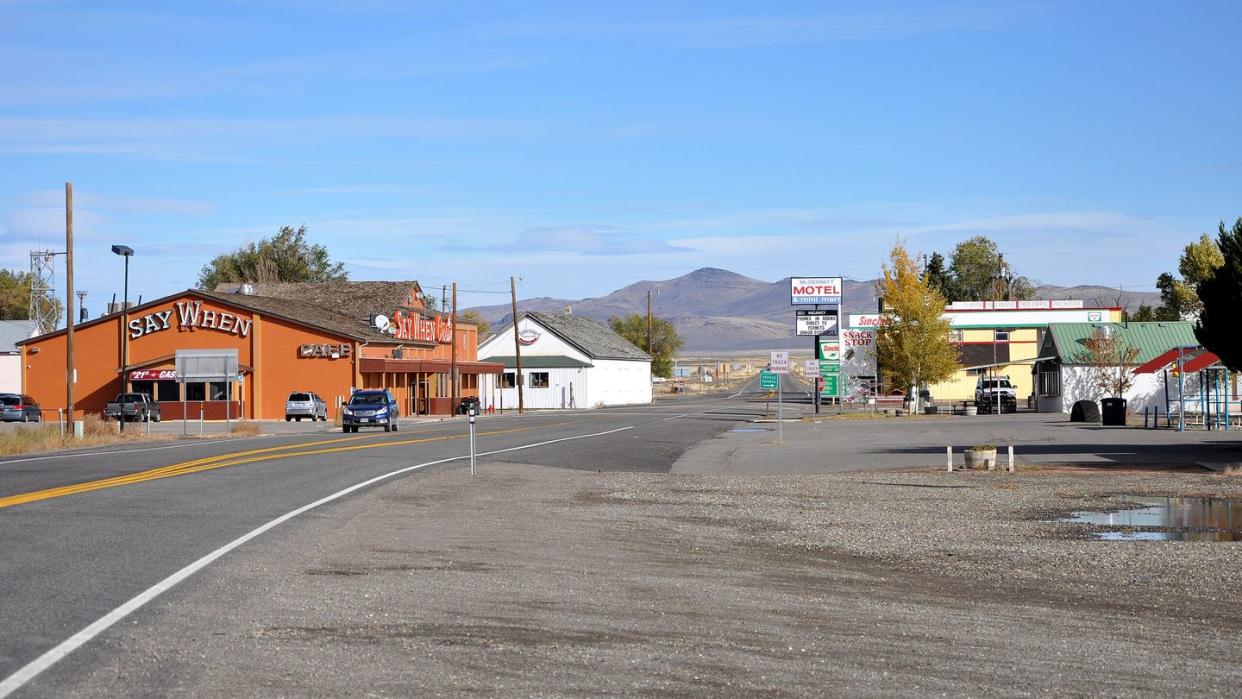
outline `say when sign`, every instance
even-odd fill
[[[809,278],[791,277],[791,305],[839,305],[842,300],[842,291],[843,281],[841,277],[815,277]]]

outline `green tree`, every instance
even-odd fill
[[[275,236],[241,246],[233,252],[218,256],[200,270],[198,285],[200,289],[211,289],[220,283],[241,282],[319,282],[346,281],[348,276],[343,263],[331,261],[327,249],[321,245],[306,243],[306,225],[295,228],[284,225]]]
[[[0,268],[0,320],[24,320],[29,319],[30,302],[34,278],[29,272],[13,271]],[[55,325],[59,325],[64,315],[64,307],[62,302],[48,295],[44,294],[40,301],[44,308],[52,311]],[[42,328],[40,332],[50,332],[54,328]]]
[[[939,291],[947,301],[961,300],[962,293],[956,279],[948,267],[944,256],[937,252],[933,252],[924,270],[924,276],[929,286]]]
[[[1168,272],[1159,275],[1156,286],[1160,293],[1162,303],[1160,307],[1155,310],[1156,319],[1163,321],[1175,321],[1193,313],[1199,302],[1195,290]]]
[[[1127,318],[1128,321],[1141,322],[1151,322],[1157,320],[1155,309],[1151,306],[1147,304],[1140,304],[1138,310],[1131,316]]]
[[[1196,292],[1202,306],[1195,330],[1196,336],[1205,347],[1219,356],[1224,364],[1235,370],[1242,369],[1242,327],[1237,323],[1238,309],[1242,307],[1242,218],[1238,218],[1230,230],[1221,221],[1216,243],[1221,254],[1221,263],[1211,274],[1200,281]]]
[[[902,244],[898,242],[891,251],[889,263],[882,268],[883,277],[877,284],[884,301],[885,323],[877,329],[876,348],[877,361],[895,387],[914,397],[916,411],[918,391],[921,387],[945,381],[952,377],[959,367],[957,350],[949,340],[950,323],[944,316],[945,299],[941,292],[929,285]]]
[[[975,236],[955,246],[949,265],[956,284],[956,291],[966,300],[1021,300],[1033,297],[1036,288],[1029,278],[1014,275],[995,242],[984,236]]]
[[[1158,277],[1156,285],[1161,294],[1162,306],[1156,312],[1157,320],[1178,320],[1195,317],[1201,312],[1201,305],[1196,289],[1206,279],[1210,278],[1223,263],[1222,253],[1218,245],[1206,234],[1202,234],[1198,240],[1186,245],[1179,259],[1178,269],[1182,278],[1178,279],[1169,273],[1163,273]]]
[[[630,314],[623,317],[613,317],[609,319],[609,324],[613,331],[644,351],[653,356],[652,375],[668,378],[672,375],[673,356],[685,343],[679,336],[674,325],[670,321],[656,317],[652,323],[652,348],[648,351],[647,342],[647,317],[643,314]]]
[[[490,324],[481,315],[477,310],[470,309],[460,313],[461,321],[475,325],[477,329],[477,336],[479,340],[486,338],[490,333]]]

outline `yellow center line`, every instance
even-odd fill
[[[136,473],[46,489],[0,498],[0,509],[81,493],[134,484],[232,466],[302,456],[392,447],[440,441],[463,439],[468,435],[456,434],[395,441],[385,441],[362,444],[321,448],[320,445],[356,440],[361,437],[342,438],[318,441],[311,445],[297,444],[236,452],[191,460]],[[520,432],[566,424],[563,422],[537,426],[480,432],[475,436],[488,436]],[[315,448],[305,449],[308,445]]]

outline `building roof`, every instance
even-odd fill
[[[37,321],[29,320],[0,320],[0,353],[15,353],[19,351],[16,343],[31,337],[37,332],[38,325]]]
[[[593,359],[613,359],[650,361],[651,357],[633,344],[610,329],[586,317],[569,314],[554,314],[538,312],[525,312],[524,316],[533,319],[566,342],[572,345]]]
[[[1048,331],[1057,353],[1064,364],[1077,364],[1076,357],[1085,347],[1087,340],[1095,336],[1101,327],[1108,327],[1114,335],[1130,346],[1138,349],[1139,353],[1135,360],[1135,364],[1145,363],[1172,348],[1183,346],[1197,346],[1199,343],[1194,334],[1193,323],[1181,321],[1161,322],[1095,323],[1053,323],[1048,326]]]
[[[275,316],[361,341],[388,343],[396,342],[393,337],[379,332],[369,324],[369,315],[359,318],[351,314],[341,313],[306,301],[280,297],[201,291],[192,292],[208,298],[257,312],[261,314]],[[401,339],[402,344],[435,344]]]
[[[559,368],[577,368],[592,367],[589,363],[570,357],[562,355],[555,355],[549,356],[535,355],[533,356],[523,356],[522,361],[523,370],[530,369]],[[507,368],[516,368],[516,358],[514,354],[505,356],[494,356],[488,357],[487,361],[501,363]]]
[[[412,340],[399,340],[375,330],[369,323],[369,317],[361,319],[300,300],[233,293],[223,293],[191,289],[130,307],[129,316],[141,315],[149,309],[186,297],[197,297],[218,302],[352,339],[379,344],[395,344],[431,346],[435,343]],[[120,316],[118,312],[101,316],[84,323],[75,324],[75,329],[106,322],[114,322]],[[34,339],[41,340],[63,334],[65,330],[61,329]],[[17,344],[27,344],[25,339]]]
[[[219,294],[235,294],[303,301],[369,322],[370,315],[379,313],[388,314],[403,308],[422,308],[421,289],[417,281],[345,281],[314,283],[282,282],[220,283],[212,291]],[[248,287],[254,294],[243,294],[242,287]]]

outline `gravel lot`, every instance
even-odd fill
[[[1100,542],[1088,539],[1089,527],[1045,522],[1055,514],[1107,504],[1115,494],[1242,496],[1242,478],[1183,471],[1043,469],[1011,473],[919,471],[772,476],[605,474],[490,462],[474,480],[460,468],[429,473],[388,485],[259,538],[85,647],[30,687],[38,694],[379,695],[816,695],[1235,694],[1242,678],[1236,659],[1242,620],[1238,604],[1242,549],[1237,543]]]

